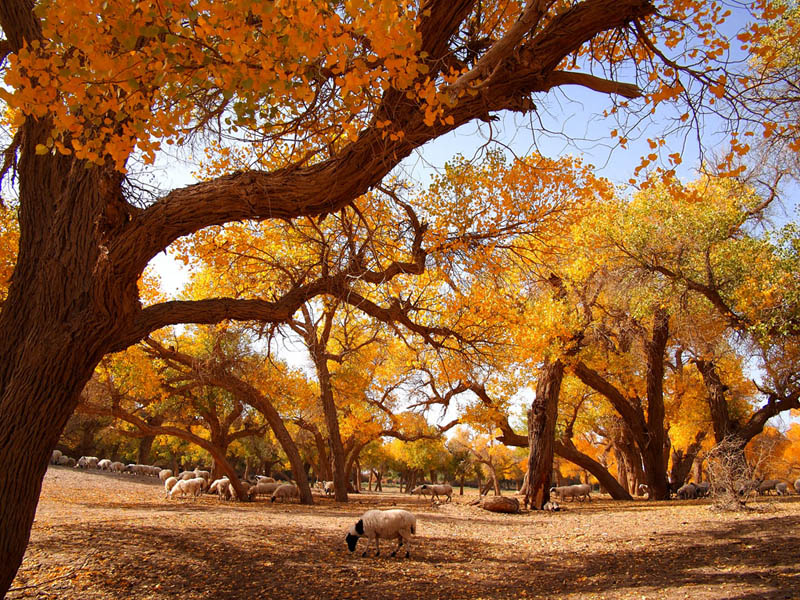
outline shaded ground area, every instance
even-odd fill
[[[396,494],[362,494],[345,506],[322,498],[315,507],[261,501],[249,504],[221,503],[209,495],[197,501],[164,501],[162,488],[156,481],[52,467],[46,477],[28,552],[9,598],[155,598],[344,598],[426,600],[437,598],[649,598],[736,599],[800,598],[800,497],[774,498],[754,503],[757,510],[743,515],[715,514],[704,501],[650,503],[646,501],[622,503],[599,499],[587,504],[569,503],[561,513],[492,514],[466,504],[472,497],[454,497],[454,503],[431,507],[429,502]],[[344,532],[364,510],[377,506],[406,508],[418,515],[418,531],[410,559],[388,558],[394,543],[384,542],[380,558],[362,558],[363,539],[355,556],[346,552]]]

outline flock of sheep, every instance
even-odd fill
[[[164,482],[165,498],[172,499],[179,497],[197,498],[204,493],[216,494],[220,500],[233,500],[236,496],[231,482],[226,475],[213,481],[210,472],[198,468],[173,475],[172,470],[146,465],[126,464],[84,455],[76,460],[54,449],[50,464],[86,469],[91,468],[118,473],[130,473],[136,475],[157,477]],[[398,539],[398,546],[390,555],[395,556],[405,543],[408,558],[411,538],[416,532],[416,517],[411,512],[400,509],[384,510],[367,510],[348,531],[345,540],[349,550],[354,553],[359,537],[367,537],[369,543],[361,556],[366,556],[371,545],[375,544],[375,556],[380,556],[379,539]],[[260,496],[268,496],[273,503],[277,500],[286,501],[299,498],[299,488],[293,483],[279,482],[271,477],[256,476],[252,481],[240,481],[251,501]],[[558,497],[560,501],[571,500],[590,500],[591,485],[586,484],[551,487],[550,494],[552,498]],[[446,503],[451,501],[453,489],[450,484],[422,484],[411,490],[412,495],[429,496],[434,503],[444,497]],[[789,493],[789,485],[779,480],[752,481],[743,488],[742,493],[753,491],[762,494],[785,495]],[[674,492],[678,499],[692,499],[708,496],[712,489],[708,482],[684,484]],[[320,481],[315,484],[315,490],[328,495],[334,494],[333,481]],[[800,495],[800,477],[793,483],[794,491]],[[640,485],[640,493],[647,494],[648,490],[646,485]]]
[[[790,493],[789,484],[780,480],[772,479],[766,479],[759,481],[752,481],[741,485],[737,491],[738,494],[743,496],[752,493],[756,493],[760,495],[766,495],[774,493],[779,496],[784,496]],[[675,493],[677,498],[682,499],[692,499],[706,497],[711,493],[711,486],[710,482],[692,483],[690,482],[678,488]],[[800,495],[800,477],[793,484],[795,492]]]
[[[65,455],[59,450],[53,450],[51,457],[50,464],[55,465],[72,467],[85,469],[89,468],[118,473],[131,473],[135,475],[158,477],[163,470],[158,467],[148,465],[132,464],[125,465],[124,463],[90,456],[83,456],[76,460]]]
[[[196,469],[192,471],[185,471],[173,477],[170,470],[162,479],[164,481],[166,497],[186,496],[197,497],[203,492],[216,493],[220,500],[232,500],[235,495],[231,482],[227,476],[211,481],[210,472]],[[272,503],[278,500],[284,501],[299,497],[299,490],[296,484],[277,482],[271,477],[258,476],[254,482],[241,481],[241,485],[245,488],[249,499],[253,500],[260,495],[270,495]]]

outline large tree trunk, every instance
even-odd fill
[[[526,507],[541,509],[550,500],[549,493],[551,485],[554,453],[555,431],[560,390],[565,365],[559,360],[552,362],[546,362],[541,371],[536,390],[536,396],[532,403],[529,420],[529,446],[530,450],[528,464],[528,488],[525,499]]]
[[[320,399],[322,404],[328,435],[333,466],[334,498],[336,502],[348,502],[347,492],[348,472],[346,468],[346,456],[340,433],[338,421],[338,412],[335,405],[329,370],[327,364],[327,358],[324,354],[324,349],[312,352],[320,386]]]
[[[672,468],[670,474],[670,478],[673,483],[677,485],[682,485],[685,481],[702,447],[702,442],[706,435],[706,431],[699,431],[694,440],[688,447],[685,452],[677,449],[673,449],[672,460]]]
[[[647,374],[646,378],[647,394],[647,434],[646,443],[641,447],[647,484],[650,490],[650,497],[654,499],[669,499],[670,495],[664,453],[666,432],[665,427],[665,409],[663,397],[665,352],[669,337],[669,314],[663,309],[658,309],[655,314],[651,338],[646,345],[647,353]]]
[[[693,361],[702,376],[707,393],[706,398],[710,410],[716,444],[721,442],[726,438],[737,432],[739,424],[731,418],[725,396],[728,387],[722,383],[713,361],[698,360]]]
[[[111,349],[130,315],[136,311],[136,273],[127,280],[120,278],[112,283],[112,271],[118,267],[104,262],[101,251],[108,226],[104,209],[111,199],[115,177],[60,155],[35,155],[35,144],[44,143],[50,130],[49,123],[28,119],[23,131],[18,172],[20,187],[20,241],[16,267],[0,316],[0,496],[0,596],[6,594],[24,554],[49,456],[78,402],[80,392],[103,355]]]

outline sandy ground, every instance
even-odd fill
[[[755,510],[745,514],[720,514],[710,510],[708,501],[618,502],[597,498],[590,503],[567,503],[561,513],[492,514],[467,504],[474,496],[454,497],[453,503],[432,507],[428,501],[397,494],[360,494],[344,505],[322,498],[316,506],[272,503],[222,503],[210,495],[196,501],[163,499],[163,488],[154,480],[54,467],[47,473],[26,557],[8,598],[96,599],[307,598],[422,599],[637,598],[747,599],[800,598],[800,496],[764,499],[753,504]],[[409,560],[387,556],[394,544],[385,541],[380,558],[359,556],[367,540],[361,540],[355,556],[347,552],[343,535],[367,508],[393,506],[409,509],[418,516],[418,531]]]

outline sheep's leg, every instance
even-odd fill
[[[403,537],[402,533],[398,533],[398,545],[396,549],[392,552],[390,556],[392,557],[396,556],[398,549],[399,551],[403,544]]]
[[[380,556],[379,543],[379,535],[376,534],[375,537],[375,549],[376,547],[375,557]]]

